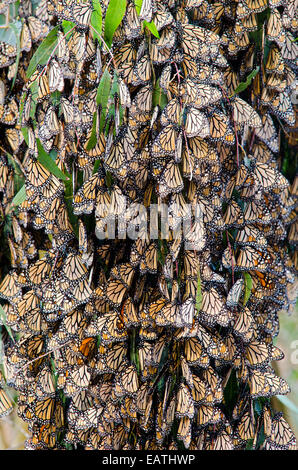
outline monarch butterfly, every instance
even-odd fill
[[[265,225],[269,224],[271,220],[271,216],[267,208],[262,202],[261,200],[257,202],[255,199],[254,201],[248,202],[244,213],[245,221],[250,224],[255,223],[262,224],[260,225]]]
[[[185,234],[185,246],[187,249],[191,249],[197,251],[202,251],[206,244],[206,232],[204,228],[204,225],[201,220],[196,220],[193,224],[189,230],[185,229],[186,233]]]
[[[284,40],[284,36],[282,23],[281,16],[278,10],[277,9],[270,11],[270,14],[267,27],[267,36],[271,41],[275,41],[278,43],[282,43]]]
[[[124,32],[128,40],[131,40],[141,35],[141,26],[140,19],[136,11],[135,6],[132,2],[131,4],[128,4],[125,15],[123,19],[123,26]]]
[[[189,107],[186,117],[185,126],[185,132],[188,137],[194,137],[198,136],[202,138],[206,137],[210,134],[210,130],[209,123],[206,116],[194,107]]]
[[[222,94],[220,90],[216,87],[209,85],[202,85],[198,83],[193,79],[187,78],[181,86],[181,95],[184,103],[195,107],[199,109],[208,106],[217,102],[222,98]]]
[[[241,336],[246,341],[251,339],[253,333],[254,325],[254,320],[251,312],[245,305],[245,308],[239,313],[238,317],[233,326],[233,331],[234,329],[235,334]]]
[[[48,25],[39,19],[34,17],[35,16],[28,16],[27,20],[30,33],[32,41],[35,42],[44,37],[48,34],[49,30],[49,29]]]
[[[271,420],[271,431],[270,436],[266,439],[264,448],[267,450],[276,450],[280,449],[285,450],[296,450],[297,445],[295,436],[293,432],[281,413],[277,413]]]
[[[58,406],[58,400],[56,406],[56,399],[52,397],[49,397],[42,400],[37,400],[36,403],[33,408],[34,417],[43,424],[49,423],[52,419],[54,417],[55,407]]]
[[[278,394],[285,394],[289,392],[289,387],[285,380],[277,376],[269,370],[265,372],[257,372],[257,370],[254,370],[253,375],[250,380],[251,380],[251,396],[270,396]]]
[[[208,354],[205,353],[199,341],[195,338],[190,338],[185,341],[184,354],[185,358],[189,364],[190,365],[199,365],[204,368],[208,367],[209,363],[209,358]]]
[[[173,16],[171,14],[166,8],[164,5],[160,5],[160,6],[155,13],[154,11],[152,22],[153,21],[155,25],[157,30],[159,31],[167,26],[172,24],[174,20]]]
[[[243,50],[247,48],[249,44],[249,40],[248,35],[245,31],[241,34],[236,35],[234,30],[230,28],[225,30],[225,32],[222,37],[222,41],[224,46],[226,46],[228,55],[232,56],[232,57],[237,55],[240,50]]]
[[[227,431],[223,430],[215,436],[214,441],[212,438],[212,442],[210,444],[206,444],[206,450],[233,450],[234,446],[231,438]]]
[[[13,406],[10,399],[5,391],[1,388],[0,389],[0,416],[1,418],[11,413],[13,409]]]
[[[41,259],[30,265],[26,273],[25,273],[27,280],[30,284],[34,286],[38,286],[49,274],[51,270],[53,259],[53,254],[49,253],[45,258]]]
[[[182,383],[181,383],[178,390],[177,395],[176,416],[180,418],[184,417],[193,418],[195,412],[193,398],[192,400],[191,394],[187,385]]]
[[[58,134],[60,130],[59,125],[58,119],[54,109],[51,105],[47,111],[44,117],[44,121],[43,123],[39,128],[39,137],[42,143],[43,143],[47,140],[51,139],[51,137]]]
[[[246,351],[246,358],[251,366],[256,367],[258,367],[267,363],[268,363],[269,359],[269,353],[267,345],[264,343],[259,342],[255,341],[251,341],[248,346],[247,344]]]
[[[126,167],[127,161],[127,157],[123,147],[123,142],[119,141],[114,143],[108,154],[106,151],[105,158],[105,165],[108,170],[116,174],[122,179],[126,176],[127,172]]]
[[[217,141],[219,140],[229,145],[232,145],[234,141],[234,133],[233,135],[227,116],[222,112],[218,110],[211,113],[209,120],[210,124],[210,136],[213,140]]]
[[[73,253],[69,253],[64,262],[63,266],[62,273],[65,278],[72,283],[73,282],[78,280],[79,279],[85,279],[87,276],[87,270],[83,263],[80,255]]]
[[[174,157],[176,149],[175,145],[178,138],[178,130],[175,126],[171,125],[166,125],[163,129],[159,134],[155,140],[152,145],[151,150],[153,157],[158,158],[164,158],[165,155]]]
[[[100,168],[99,171],[93,175],[87,180],[83,184],[76,194],[74,198],[73,204],[74,208],[74,214],[79,215],[83,213],[90,214],[94,209],[97,195],[101,186],[103,186],[103,174]]]
[[[135,97],[132,101],[130,109],[130,115],[136,119],[141,122],[145,122],[150,119],[147,119],[147,114],[149,118],[152,108],[152,88],[151,84],[142,87]]]
[[[120,373],[116,380],[115,391],[116,396],[131,395],[132,395],[137,392],[139,384],[138,379],[137,372],[135,368],[135,366],[131,365],[130,366]]]
[[[21,290],[19,285],[18,284],[18,277],[16,272],[12,271],[5,276],[0,285],[0,296],[5,299],[13,303],[17,301],[20,298],[21,294]]]
[[[193,387],[191,391],[191,394],[194,401],[197,406],[199,404],[201,407],[203,404],[207,404],[207,396],[210,395],[210,389],[206,382],[202,380],[197,376],[193,375]]]
[[[139,16],[140,19],[149,22],[151,22],[152,16],[153,15],[152,0],[145,0],[142,4]]]
[[[256,135],[269,147],[272,152],[277,152],[278,148],[277,134],[274,125],[272,118],[269,113],[265,113],[262,117],[262,128],[258,129],[256,129]]]
[[[143,273],[147,272],[156,273],[157,271],[157,260],[158,256],[157,247],[155,242],[152,242],[145,251],[140,261],[140,271]]]
[[[174,124],[178,125],[180,124],[181,116],[181,109],[179,101],[177,98],[173,98],[173,99],[169,101],[165,108],[164,108],[160,118],[160,121],[163,126],[166,126],[170,124]]]
[[[47,396],[54,396],[56,391],[54,381],[51,370],[48,366],[44,366],[42,370],[40,371],[38,375],[38,379],[36,383],[36,393],[39,399],[40,398]]]
[[[89,26],[92,11],[91,4],[87,2],[82,1],[78,1],[77,3],[73,5],[72,13],[73,17],[73,21],[77,24],[81,26],[85,26],[85,27]]]
[[[223,326],[227,326],[229,324],[230,318],[228,313],[225,308],[223,300],[217,291],[213,286],[209,291],[205,290],[202,293],[202,302],[200,314],[203,320],[208,324],[213,325],[214,323],[218,323]]]
[[[38,307],[39,307],[40,301],[34,290],[29,290],[16,305],[17,312],[20,317],[21,318],[25,316],[28,311],[33,310]]]
[[[32,44],[31,35],[27,24],[24,21],[22,28],[20,39],[20,45],[21,51],[25,51],[28,52],[31,50]]]
[[[255,184],[259,185],[266,191],[278,186],[278,188],[283,189],[287,187],[289,183],[284,176],[283,176],[276,170],[266,163],[255,162],[253,174],[255,180]]]
[[[14,99],[10,99],[10,102],[4,106],[2,104],[0,107],[1,116],[0,114],[0,120],[3,124],[12,125],[16,123],[16,117],[18,113],[18,107],[16,102]]]
[[[183,183],[180,171],[178,166],[171,160],[166,166],[161,176],[160,182],[158,188],[159,193],[163,197],[167,196],[170,192],[180,192],[183,188]]]
[[[51,93],[57,90],[61,92],[63,91],[64,87],[64,79],[62,70],[58,62],[54,59],[52,59],[50,63],[49,70],[49,78],[48,76],[49,82],[49,88]]]
[[[236,201],[232,200],[227,207],[224,217],[224,222],[226,227],[228,228],[233,227],[238,228],[243,226],[244,222],[244,215],[242,210],[240,206]]]
[[[289,96],[287,92],[278,93],[274,92],[270,92],[267,88],[264,88],[261,97],[262,103],[266,106],[270,107],[273,113],[278,117],[284,120],[289,126],[293,126],[295,122],[295,115],[291,101]]]
[[[238,279],[240,280],[237,280],[230,290],[227,297],[227,301],[226,302],[228,307],[235,307],[238,305],[240,298],[242,294],[244,284],[244,280],[242,279]]]
[[[8,128],[5,130],[5,134],[10,145],[14,153],[18,151],[24,139],[23,135],[19,129],[15,128]]]
[[[218,46],[219,42],[219,36],[212,32],[200,27],[192,25],[184,24],[182,31],[182,38],[181,42],[183,50],[192,57],[195,58],[199,55],[206,60],[212,58],[217,55],[219,49],[215,48],[216,53],[213,52],[212,46]]]
[[[197,421],[197,425],[201,427],[202,426],[204,426],[208,424],[216,424],[222,421],[223,419],[223,414],[220,409],[215,406],[204,405],[200,405],[198,408]]]
[[[182,440],[185,447],[188,449],[190,445],[191,439],[191,420],[190,418],[186,416],[187,417],[182,417],[179,422],[179,424],[177,432],[177,439]]]
[[[69,59],[69,50],[67,42],[65,37],[62,31],[58,31],[57,34],[57,48],[55,52],[57,58],[59,63],[63,64],[68,63]]]
[[[233,116],[234,121],[239,125],[246,124],[252,127],[256,127],[257,128],[262,126],[261,119],[255,110],[247,103],[243,100],[237,96],[232,104]]]
[[[267,254],[263,252],[258,251],[252,247],[245,247],[240,250],[240,252],[236,262],[237,269],[255,270],[262,272],[266,271],[269,258]]]
[[[298,51],[297,45],[295,42],[294,36],[290,33],[288,31],[284,38],[284,35],[280,35],[283,37],[279,37],[279,41],[283,41],[281,47],[283,59],[290,61],[294,61],[297,56],[297,49]]]
[[[80,367],[73,369],[71,373],[68,378],[66,385],[66,393],[70,395],[77,393],[83,389],[87,389],[91,378],[91,374],[87,365],[81,365]]]

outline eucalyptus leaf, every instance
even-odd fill
[[[22,203],[25,201],[26,197],[26,190],[25,185],[23,185],[14,197],[12,201],[12,205],[16,207],[17,207]]]
[[[1,304],[0,305],[0,317],[4,326],[6,329],[9,335],[13,341],[14,343],[15,341],[12,332],[11,328],[10,327],[6,325],[6,315],[4,310]]]
[[[99,2],[99,0],[92,0],[93,8],[93,10],[91,16],[91,25],[94,29],[92,31],[93,37],[98,40],[98,41],[100,45],[102,41],[100,36],[102,35],[102,11],[101,6]]]
[[[111,47],[112,41],[114,34],[121,22],[125,14],[126,8],[126,0],[110,0],[105,17],[104,38],[109,48]]]
[[[135,8],[138,15],[140,15],[141,10],[143,2],[143,0],[135,0]]]
[[[12,81],[11,90],[14,86],[15,82],[18,71],[18,67],[21,53],[20,40],[21,33],[22,29],[22,22],[18,21],[10,24],[10,27],[13,31],[15,35],[16,42],[17,54],[15,61],[15,73]]]
[[[240,82],[236,89],[235,90],[232,96],[233,96],[242,92],[250,85],[254,77],[258,74],[260,68],[259,66],[251,72],[248,76],[245,82]]]
[[[64,181],[68,181],[69,177],[64,174],[56,164],[54,160],[51,157],[44,149],[39,139],[36,139],[38,151],[38,160],[50,173],[63,180]]]
[[[159,83],[159,79],[158,78],[154,87],[152,99],[153,106],[154,108],[157,104],[162,110],[167,105],[168,101],[167,97],[163,90],[160,87]]]
[[[158,31],[154,22],[152,20],[150,23],[145,20],[144,19],[143,23],[146,28],[150,30],[150,31],[156,38],[160,38],[159,32]]]
[[[96,101],[97,105],[100,106],[101,110],[100,119],[100,124],[99,131],[101,132],[104,126],[107,110],[107,106],[110,95],[111,85],[112,81],[111,76],[107,68],[104,71],[97,90]]]
[[[96,128],[97,120],[97,113],[95,110],[93,117],[93,121],[91,134],[86,147],[86,150],[90,150],[94,148],[96,146],[97,140]]]
[[[57,33],[60,27],[56,26],[51,30],[47,36],[42,42],[34,54],[29,64],[26,74],[27,78],[30,78],[35,71],[38,65],[45,65],[48,61],[55,48],[57,45]]]
[[[243,305],[244,307],[247,303],[250,297],[252,289],[252,279],[249,273],[245,272],[243,273],[244,277],[244,288],[245,288],[243,301]]]
[[[62,21],[62,26],[64,34],[67,35],[70,30],[75,27],[75,24],[73,22],[65,20]]]

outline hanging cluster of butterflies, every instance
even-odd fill
[[[7,269],[1,272],[0,294],[5,315],[2,328],[4,369],[0,384],[0,416],[12,411],[7,385],[18,391],[17,409],[20,417],[27,422],[31,436],[26,442],[27,449],[205,449],[296,449],[296,438],[281,413],[275,413],[270,404],[270,397],[289,393],[289,385],[275,373],[272,362],[283,358],[283,352],[273,344],[279,330],[279,311],[292,309],[295,302],[298,179],[293,177],[292,185],[281,172],[284,143],[295,125],[297,109],[293,100],[297,67],[297,9],[293,0],[180,0],[144,0],[137,8],[133,0],[127,1],[126,12],[108,48],[104,28],[109,1],[100,1],[103,20],[102,35],[92,26],[93,2],[80,0],[42,0],[33,7],[30,0],[22,2],[18,12],[22,25],[19,48],[0,42],[0,127],[6,134],[0,156],[1,229],[7,243]],[[56,33],[56,42],[49,55],[28,74],[43,38]],[[26,196],[16,205],[16,174],[23,183]],[[0,14],[4,14],[13,2],[0,2]],[[45,153],[53,163],[45,164]]]

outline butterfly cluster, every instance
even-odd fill
[[[210,450],[258,448],[285,450],[296,448],[295,436],[281,413],[275,413],[270,404],[270,397],[289,393],[289,385],[275,373],[272,362],[283,359],[283,352],[273,343],[279,331],[279,315],[282,310],[291,310],[295,302],[297,260],[297,177],[290,182],[281,172],[284,141],[290,146],[295,137],[296,108],[292,98],[296,88],[297,56],[297,11],[292,0],[180,0],[159,0],[127,1],[126,12],[109,45],[105,34],[110,1],[41,0],[34,8],[30,1],[21,2],[18,13],[22,25],[19,48],[0,42],[0,125],[6,135],[0,157],[1,218],[5,222],[8,268],[3,270],[0,291],[5,317],[3,332],[4,378],[0,377],[0,416],[10,412],[12,407],[5,386],[18,390],[17,414],[27,423],[31,436],[26,443],[27,449],[199,449]],[[98,32],[92,19],[100,5],[103,29]],[[149,231],[146,211],[155,206],[156,216]],[[10,10],[10,2],[0,2],[0,15]],[[46,40],[49,51],[45,58],[38,52]],[[166,229],[157,222],[165,207]],[[20,201],[14,185],[24,183],[18,194],[26,195]]]

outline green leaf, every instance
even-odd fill
[[[152,20],[150,23],[145,20],[144,19],[143,23],[145,27],[149,29],[152,34],[157,38],[161,38],[160,37],[159,33],[154,22]]]
[[[26,127],[22,127],[24,128],[21,128],[21,131],[23,135],[25,141],[28,147],[28,141],[29,143],[28,136],[28,129]]]
[[[7,158],[9,163],[13,166],[14,170],[14,187],[16,192],[18,192],[20,190],[24,183],[24,176],[22,170],[20,166],[20,162],[16,161],[13,155],[12,155],[8,152],[6,152]]]
[[[104,126],[104,124],[106,116],[108,100],[110,95],[111,85],[111,76],[107,69],[106,67],[101,79],[97,90],[96,101],[97,105],[101,107],[100,121],[99,132],[101,132]]]
[[[93,170],[93,174],[95,174],[98,170],[101,163],[101,161],[99,158],[97,161],[96,159]]]
[[[248,76],[245,82],[241,82],[235,90],[232,96],[233,96],[236,94],[240,93],[246,89],[251,83],[252,79],[258,74],[260,68],[259,66],[251,72]]]
[[[51,30],[47,36],[42,42],[34,54],[29,64],[26,74],[27,78],[30,78],[35,71],[38,65],[45,65],[48,61],[55,48],[57,45],[57,33],[59,29],[58,25]]]
[[[57,90],[55,90],[55,91],[51,93],[51,101],[54,107],[55,106],[59,106],[59,105],[61,101],[61,92]]]
[[[13,205],[16,207],[18,207],[21,203],[25,201],[26,197],[26,191],[25,186],[24,184],[14,197],[12,201],[12,205]]]
[[[135,8],[138,15],[140,15],[141,10],[143,2],[143,0],[135,0]]]
[[[15,341],[12,332],[12,331],[10,327],[6,325],[6,316],[5,312],[3,308],[0,303],[0,317],[4,326],[6,329],[9,335],[13,341],[14,343]]]
[[[64,181],[68,181],[70,176],[66,176],[60,169],[56,164],[54,160],[51,157],[44,149],[39,139],[38,138],[36,139],[38,151],[38,160],[50,173],[63,180]]]
[[[19,122],[22,122],[22,118],[25,102],[27,98],[27,92],[23,92],[20,99],[19,112]]]
[[[62,21],[62,26],[64,34],[64,35],[68,35],[67,34],[71,29],[75,27],[75,24],[73,22],[65,20]]]
[[[160,87],[159,83],[159,79],[158,79],[155,85],[153,92],[152,102],[154,108],[157,104],[163,110],[166,105],[167,105],[168,101],[166,94],[163,91]]]
[[[109,47],[111,47],[112,41],[114,34],[121,22],[124,16],[126,9],[126,0],[110,0],[106,14],[105,19],[105,26],[104,31],[105,29],[104,37],[105,41]]]
[[[196,303],[196,309],[197,313],[199,313],[201,309],[202,303],[202,292],[201,285],[200,272],[198,272],[197,283]]]
[[[252,288],[252,279],[249,273],[245,272],[243,273],[244,277],[244,285],[245,289],[243,301],[243,305],[244,307],[247,303],[250,297]]]
[[[96,101],[97,105],[101,105],[102,106],[105,101],[107,102],[110,93],[111,83],[111,76],[107,68],[106,68],[102,76],[97,90]]]
[[[93,8],[93,10],[91,16],[91,25],[94,29],[93,31],[92,29],[93,38],[98,40],[98,43],[101,44],[101,40],[102,30],[102,11],[101,6],[99,2],[99,0],[92,0]]]
[[[95,111],[93,115],[93,121],[91,135],[88,141],[86,148],[87,150],[91,150],[92,149],[96,146],[97,140],[96,126],[97,120],[97,112]]]
[[[74,197],[73,190],[73,184],[71,180],[69,180],[65,182],[65,200],[67,211],[71,225],[76,236],[78,239],[79,233],[78,217],[73,213],[73,195]]]
[[[16,41],[17,55],[15,61],[15,73],[12,81],[11,90],[14,86],[15,82],[18,71],[18,67],[20,58],[21,51],[20,44],[20,39],[22,27],[22,22],[18,21],[13,23],[12,24],[11,22],[10,27],[13,31],[15,35]]]

